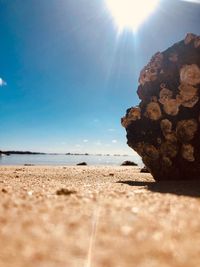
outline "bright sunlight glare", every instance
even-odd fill
[[[135,32],[138,28],[141,23],[154,11],[159,1],[160,0],[106,0],[106,3],[117,25],[120,32],[125,28],[129,28]]]

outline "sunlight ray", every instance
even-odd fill
[[[92,228],[90,240],[89,245],[88,251],[87,258],[86,262],[85,267],[91,267],[92,265],[92,255],[95,243],[96,236],[97,230],[97,226],[99,218],[100,211],[100,207],[98,207],[94,212],[92,224]]]

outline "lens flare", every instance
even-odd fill
[[[125,28],[129,28],[135,32],[143,21],[154,11],[160,0],[111,0],[106,0],[106,2],[107,6],[111,13],[119,29],[119,31],[121,31]]]

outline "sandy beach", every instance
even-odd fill
[[[183,182],[155,183],[150,174],[141,174],[138,167],[38,167],[16,166],[8,167],[0,166],[0,267],[124,267],[152,267],[156,266],[163,267],[185,267],[200,266],[200,184],[195,182]]]

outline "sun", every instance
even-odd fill
[[[106,2],[107,6],[111,13],[117,25],[120,32],[125,28],[131,29],[135,32],[136,32],[141,23],[153,12],[158,4],[159,0],[106,0]]]

